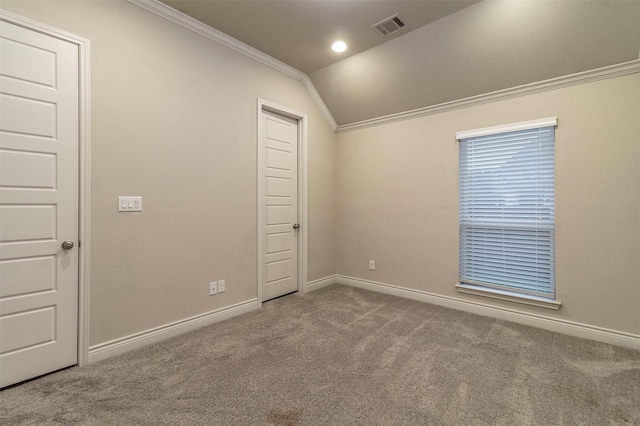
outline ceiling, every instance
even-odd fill
[[[271,0],[162,0],[167,4],[287,64],[307,73],[338,125],[344,125],[576,73],[638,59],[640,48],[640,1],[608,0],[487,0],[482,1],[394,0],[295,0],[291,1]],[[399,12],[410,28],[385,40],[369,27],[374,24]],[[349,43],[349,50],[339,56],[328,48],[337,37]]]
[[[374,0],[161,0],[166,4],[240,41],[308,74],[352,55],[369,49],[464,8],[481,0],[442,0],[436,1]],[[407,25],[402,30],[384,37],[375,32],[370,26],[399,13]],[[333,52],[330,45],[339,39],[347,43],[349,49],[342,53]]]

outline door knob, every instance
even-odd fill
[[[68,241],[64,241],[61,246],[65,250],[69,250],[73,248],[74,246],[74,242],[72,241],[66,240]]]
[[[293,229],[297,229],[295,230],[299,229],[300,225],[298,224],[293,224]]]

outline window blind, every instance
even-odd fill
[[[460,225],[460,282],[552,299],[555,295],[555,229],[554,150],[555,128],[550,126],[461,138],[459,155]]]

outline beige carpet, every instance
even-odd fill
[[[382,425],[405,424],[436,425],[581,425],[640,424],[640,352],[571,337],[389,296],[337,285],[302,296],[292,295],[266,303],[263,309],[82,368],[72,368],[0,392],[0,424],[165,425],[242,425],[246,424],[311,425]]]

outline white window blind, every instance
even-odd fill
[[[555,118],[550,126],[548,119],[540,121],[545,127],[533,127],[525,125],[504,126],[508,129],[525,128],[517,131],[499,132],[500,128],[483,129],[458,134],[460,142],[459,158],[460,218],[460,279],[462,283],[551,299],[555,299],[554,224],[554,156]]]

